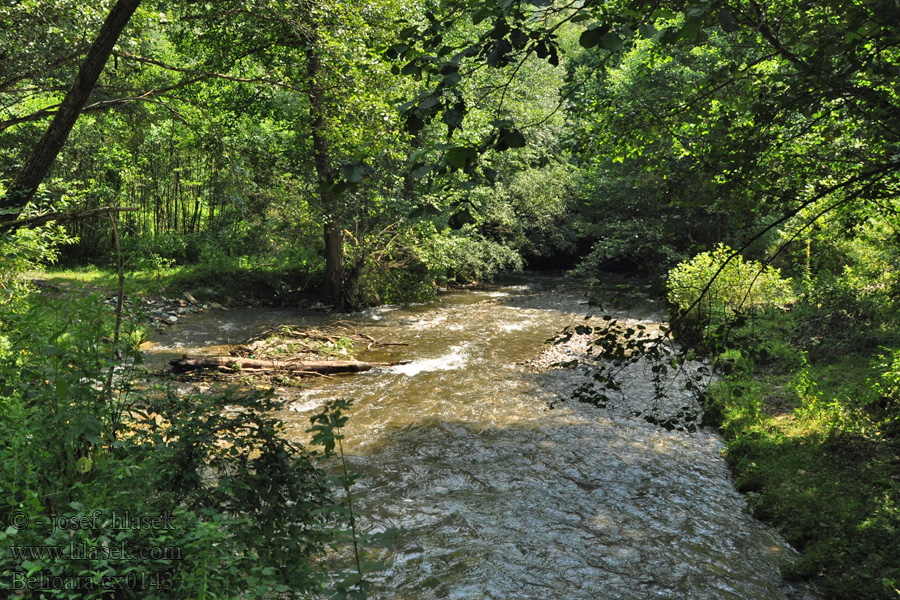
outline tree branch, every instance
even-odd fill
[[[157,96],[186,87],[202,81],[204,77],[195,77],[167,87],[152,89],[136,95],[105,100],[100,100],[84,107],[81,112],[97,112],[110,109],[135,101],[153,101]],[[0,122],[0,133],[12,126],[28,122],[38,121],[55,114],[60,105],[53,105],[39,110],[27,115],[6,120]]]
[[[0,232],[13,231],[22,228],[33,228],[51,222],[75,221],[122,212],[136,212],[140,209],[136,207],[104,207],[104,208],[85,210],[64,212],[54,212],[18,220],[0,222]]]
[[[92,91],[119,37],[142,0],[118,0],[109,13],[79,69],[78,74],[50,124],[34,150],[0,201],[0,209],[21,209],[31,200],[52,166],[65,143]]]
[[[125,52],[115,52],[114,55],[123,58],[146,64],[157,66],[166,70],[194,75],[204,79],[210,78],[214,78],[241,83],[263,83],[290,90],[302,93],[308,93],[309,90],[299,89],[289,85],[281,81],[270,79],[263,77],[252,77],[248,78],[232,76],[217,72],[180,67],[167,64],[155,59],[135,55]]]

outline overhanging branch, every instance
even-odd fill
[[[122,212],[136,212],[140,209],[136,207],[104,207],[104,208],[85,210],[64,212],[53,212],[17,220],[0,222],[0,232],[14,231],[23,228],[33,228],[51,222],[75,221]]]

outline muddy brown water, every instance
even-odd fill
[[[329,398],[353,398],[344,449],[359,479],[353,490],[361,527],[367,531],[398,530],[391,548],[376,553],[386,567],[371,575],[377,597],[414,600],[440,598],[481,599],[761,599],[815,598],[810,592],[787,585],[778,573],[797,556],[774,531],[747,515],[744,498],[734,490],[718,434],[705,428],[693,433],[668,431],[632,414],[655,403],[646,372],[626,373],[623,399],[603,409],[571,401],[548,406],[573,388],[572,371],[537,372],[526,363],[545,352],[545,341],[567,325],[579,323],[591,312],[578,283],[563,278],[523,276],[486,289],[443,294],[436,303],[404,307],[382,307],[354,314],[331,315],[276,309],[239,309],[194,315],[150,342],[145,349],[152,367],[183,354],[216,354],[267,327],[317,325],[341,319],[381,341],[407,344],[364,354],[362,360],[412,359],[410,364],[327,380],[311,380],[301,388],[277,388],[284,402],[283,417],[292,436],[305,441],[309,420]],[[632,308],[627,317],[635,322],[654,323],[662,319],[649,304]],[[672,407],[691,402],[675,385],[668,391]]]

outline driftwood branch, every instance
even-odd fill
[[[25,227],[27,228],[36,227],[50,222],[71,221],[80,220],[123,212],[135,212],[140,209],[136,207],[103,207],[105,208],[65,212],[54,212],[18,220],[6,221],[0,222],[0,232],[11,231]]]
[[[373,363],[358,361],[279,361],[218,356],[206,357],[186,357],[170,361],[173,372],[178,373],[183,373],[188,371],[210,369],[220,369],[232,371],[282,371],[300,374],[309,374],[356,373],[370,370],[376,367],[394,366],[400,364],[407,364],[412,361],[406,361],[379,363]]]

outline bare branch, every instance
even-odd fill
[[[154,59],[135,55],[125,52],[115,52],[114,55],[126,59],[133,60],[140,63],[149,64],[171,71],[193,75],[205,79],[214,78],[241,83],[262,83],[306,94],[308,90],[297,88],[277,79],[272,79],[265,77],[239,77],[213,71],[209,71],[191,68],[179,67],[167,64],[161,61]]]
[[[33,228],[51,222],[75,221],[122,212],[136,212],[140,209],[136,207],[105,207],[103,208],[86,210],[63,212],[54,212],[27,218],[10,221],[0,222],[0,232],[13,231],[22,228]]]

